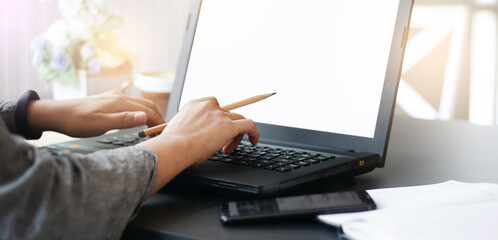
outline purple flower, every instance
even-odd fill
[[[65,56],[65,53],[64,48],[60,47],[54,47],[53,52],[52,50],[53,56],[51,60],[50,65],[52,69],[65,71],[69,66],[69,63]]]
[[[89,73],[95,75],[99,73],[100,73],[101,67],[101,66],[97,58],[92,58],[88,61],[87,66],[88,64],[88,69]]]
[[[31,43],[31,50],[36,52],[45,49],[48,45],[48,40],[42,36],[37,36]]]

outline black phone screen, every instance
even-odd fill
[[[319,194],[296,196],[275,198],[275,199],[254,200],[229,202],[221,206],[222,221],[226,222],[232,220],[283,216],[307,214],[313,214],[329,212],[348,212],[375,209],[375,204],[366,191],[347,191],[345,192],[340,192]]]

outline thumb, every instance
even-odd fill
[[[143,125],[147,122],[147,117],[146,113],[142,112],[121,112],[123,113],[118,113],[117,116],[119,119],[119,121],[118,126],[119,124],[121,128],[126,128],[138,126]]]

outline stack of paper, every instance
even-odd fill
[[[358,240],[363,239],[373,240],[408,239],[498,239],[498,184],[480,183],[471,184],[452,181],[431,185],[385,189],[369,190],[368,192],[377,204],[377,210],[353,213],[320,215],[319,219],[328,224],[341,228],[347,238]]]

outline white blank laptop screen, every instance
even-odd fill
[[[375,130],[397,13],[399,0],[334,0],[204,0],[202,4],[180,103],[180,108],[190,100],[207,96],[216,96],[221,106],[255,95],[276,92],[275,96],[234,111],[258,122],[283,126],[373,138]]]

